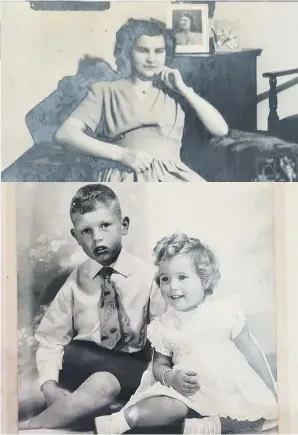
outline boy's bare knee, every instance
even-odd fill
[[[137,427],[138,425],[140,414],[138,405],[132,405],[124,411],[125,415],[125,418],[128,424],[131,428]]]
[[[97,372],[93,374],[88,378],[88,383],[90,383],[94,389],[102,394],[107,395],[105,396],[115,397],[120,393],[121,389],[119,382],[115,376],[110,373],[106,372]]]

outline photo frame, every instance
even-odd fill
[[[208,4],[200,3],[198,4],[181,3],[177,4],[173,4],[169,7],[167,15],[167,26],[173,30],[176,38],[176,54],[201,54],[210,52],[209,35],[210,35],[209,22],[209,8]]]

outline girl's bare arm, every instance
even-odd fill
[[[247,360],[250,365],[261,378],[271,391],[277,401],[277,395],[275,390],[275,386],[274,379],[271,372],[267,361],[262,351],[258,345],[253,339],[247,327],[245,326],[238,336],[234,340],[237,347],[243,354]]]

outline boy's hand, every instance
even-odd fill
[[[189,370],[176,370],[174,369],[170,372],[168,372],[168,376],[166,373],[166,384],[173,387],[178,392],[185,396],[191,396],[195,394],[200,388],[200,386],[197,377],[198,374],[196,372]]]
[[[56,381],[52,380],[50,380],[45,382],[42,386],[42,391],[44,395],[47,406],[48,406],[52,405],[55,401],[64,397],[69,394],[71,394],[66,390],[59,386]]]

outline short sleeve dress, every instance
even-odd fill
[[[236,297],[228,298],[220,298],[210,297],[194,311],[186,312],[177,311],[171,307],[161,317],[154,319],[148,327],[148,337],[155,349],[162,354],[171,356],[175,368],[180,368],[197,371],[200,388],[194,396],[185,397],[172,388],[167,387],[154,380],[151,365],[144,373],[140,386],[126,406],[134,404],[145,398],[157,396],[166,396],[178,399],[203,416],[213,416],[228,417],[241,421],[246,420],[255,421],[261,418],[270,419],[277,419],[277,403],[272,393],[260,377],[251,367],[244,356],[238,349],[233,340],[242,330],[245,324],[245,317],[242,309]]]
[[[147,171],[137,174],[130,169],[116,162],[111,161],[106,169],[100,171],[98,178],[100,182],[125,181],[186,181],[193,182],[204,181],[201,177],[185,165],[180,158],[180,150],[184,124],[184,113],[179,103],[161,88],[151,87],[143,101],[139,99],[130,81],[126,79],[121,79],[113,82],[100,82],[92,85],[86,97],[71,115],[82,121],[103,140],[130,149],[141,149],[153,156],[153,163]]]

